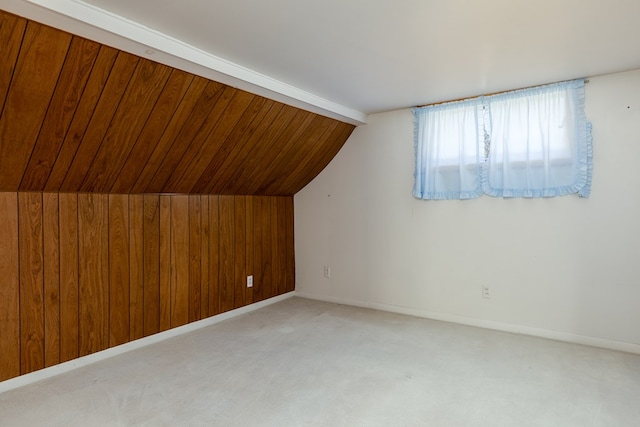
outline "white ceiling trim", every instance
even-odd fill
[[[285,83],[223,59],[160,32],[151,29],[117,15],[78,0],[0,0],[2,9],[119,49],[173,67],[302,109],[356,125],[367,124],[367,114],[349,108]]]

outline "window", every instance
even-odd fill
[[[478,197],[484,194],[500,197],[548,197],[576,193],[583,197],[589,197],[591,181],[591,127],[584,113],[584,79],[533,88],[414,109],[414,121],[416,161],[414,196],[424,199],[465,199]]]

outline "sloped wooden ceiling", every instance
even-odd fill
[[[292,107],[129,54],[5,12],[0,10],[0,109],[0,191],[94,192],[101,193],[173,193],[279,195],[294,195],[320,172],[336,154],[354,129],[352,125]]]

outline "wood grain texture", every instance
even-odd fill
[[[3,47],[3,61],[0,70],[0,191],[82,192],[124,194],[159,193],[248,195],[292,195],[321,171],[345,142],[352,130],[352,126],[166,66],[0,11],[0,43]]]
[[[129,195],[129,247],[130,251],[129,260],[130,273],[129,278],[130,283],[129,310],[129,339],[134,340],[144,337],[144,315],[145,311],[144,300],[144,207],[143,195]]]
[[[94,110],[72,162],[60,188],[61,191],[78,191],[90,183],[85,178],[90,170],[95,157],[109,128],[113,126],[112,120],[140,58],[124,52],[119,52],[103,90]]]
[[[209,196],[209,286],[209,316],[221,313],[220,302],[220,213],[220,196]]]
[[[254,251],[255,243],[254,220],[254,203],[255,197],[247,197],[245,201],[245,258],[245,268],[246,274],[254,276],[254,284],[255,282],[256,271],[254,265]],[[253,293],[254,287],[246,288],[245,293],[245,300],[247,304],[253,303],[254,299]]]
[[[77,194],[61,193],[59,199],[60,275],[60,357],[62,363],[79,357],[79,240],[78,217],[78,198]]]
[[[130,249],[129,199],[127,195],[112,195],[108,199],[108,232],[109,244],[108,248],[109,260],[109,347],[119,345],[129,341],[130,325],[130,267],[129,263]]]
[[[24,191],[33,191],[42,190],[45,186],[55,162],[79,103],[93,65],[100,49],[100,44],[77,37],[73,37],[68,53],[52,98],[43,121],[42,126],[19,188]]]
[[[226,112],[225,118],[228,117],[227,107],[237,91],[236,89],[230,87],[220,86],[215,93],[215,98],[210,99],[213,107],[198,130],[194,135],[191,142],[184,147],[184,153],[181,157],[170,153],[170,157],[180,157],[179,161],[171,171],[171,174],[163,187],[163,191],[167,192],[188,193],[194,182],[181,180],[187,171],[192,171],[191,166],[204,148],[208,140],[209,135],[219,122],[222,115]]]
[[[234,309],[234,289],[235,271],[234,256],[235,252],[234,243],[234,196],[219,196],[219,276],[219,304],[221,313]]]
[[[21,360],[20,353],[21,347],[20,324],[20,306],[19,293],[20,289],[19,260],[18,197],[16,193],[0,193],[0,214],[2,218],[0,222],[0,381],[18,376],[21,372],[20,365]]]
[[[245,292],[247,288],[246,283],[246,227],[246,196],[234,196],[234,217],[233,221],[234,241],[234,308],[238,308],[247,304],[246,299]]]
[[[279,229],[278,232],[286,234],[286,265],[284,274],[285,278],[285,292],[291,292],[295,290],[295,258],[294,217],[294,198],[289,196],[284,198],[285,202],[285,230]]]
[[[254,284],[252,294],[252,302],[257,302],[264,299],[265,289],[264,276],[265,256],[263,255],[264,247],[262,241],[266,232],[264,229],[265,223],[263,218],[264,214],[264,207],[262,197],[258,196],[253,198],[252,206],[253,204],[253,241],[254,245],[252,250],[253,254],[253,266]]]
[[[80,191],[108,192],[115,182],[150,114],[170,74],[170,68],[147,60],[142,59],[137,62],[137,66],[131,78],[127,83],[127,87],[102,142],[80,187]]]
[[[198,132],[207,119],[216,102],[224,90],[224,85],[210,80],[194,105],[173,142],[170,147],[151,181],[145,190],[148,192],[172,192],[165,189],[165,185],[172,175],[185,152],[198,134]]]
[[[45,366],[48,367],[60,363],[60,336],[61,332],[60,323],[60,245],[59,212],[59,195],[55,193],[43,193],[43,250],[44,274],[43,278],[44,284],[44,310]]]
[[[53,166],[44,187],[44,191],[59,191],[69,170],[82,141],[95,109],[118,54],[118,50],[105,46],[101,46],[84,89],[78,106],[75,112],[71,123],[60,148],[57,156],[53,161]]]
[[[193,322],[201,319],[202,269],[202,262],[201,258],[202,254],[202,212],[201,199],[200,195],[192,195],[188,197],[189,236],[188,243],[189,268],[188,285],[189,294],[188,321]]]
[[[43,246],[42,224],[43,216],[42,193],[19,193],[18,198],[19,224],[20,299],[21,366],[22,375],[45,367],[44,352],[44,315]]]
[[[0,63],[0,112],[1,112],[5,102],[6,97],[14,71],[25,29],[27,24],[27,20],[7,13],[0,12],[0,46],[3,46],[3,59]]]
[[[99,194],[78,194],[79,265],[79,354],[82,356],[106,349],[109,345],[109,264],[108,241],[108,196]]]
[[[189,196],[173,196],[171,202],[171,318],[171,327],[181,326],[189,322],[189,298],[190,282],[189,273],[190,269],[189,254]]]
[[[201,264],[200,268],[201,280],[200,287],[201,291],[200,300],[200,310],[201,318],[206,318],[210,316],[209,311],[209,294],[210,282],[209,278],[210,270],[210,227],[209,200],[209,196],[205,195],[201,195],[201,232],[200,236],[201,250]]]
[[[159,326],[161,332],[171,328],[171,273],[172,269],[171,256],[171,232],[172,220],[171,211],[172,197],[167,195],[161,195],[159,199],[160,204],[159,221],[160,232],[159,239],[159,317],[160,315]]]
[[[2,279],[0,290],[0,371],[5,379],[91,353],[242,306],[293,289],[293,197],[189,195],[146,195],[19,192],[0,194],[0,271]],[[245,277],[254,274],[255,287],[247,290]],[[279,280],[287,280],[286,285],[279,285]]]
[[[284,269],[286,264],[286,233],[279,230],[286,230],[285,203],[285,197],[278,197],[276,198],[270,198],[271,204],[271,229],[274,230],[271,237],[273,262],[272,263],[273,296],[285,293]]]
[[[173,70],[156,103],[146,123],[120,172],[117,176],[110,192],[121,193],[129,192],[134,186],[142,170],[141,166],[150,158],[156,143],[160,140],[172,117],[193,81],[193,75],[177,70]]]
[[[144,254],[143,258],[144,282],[143,286],[144,312],[143,332],[144,336],[152,335],[160,331],[160,237],[160,197],[156,195],[144,195],[143,200],[143,239]]]
[[[71,40],[71,35],[41,25],[29,22],[27,26],[9,90],[6,97],[0,120],[0,182],[0,191],[10,191],[18,188],[43,121]]]

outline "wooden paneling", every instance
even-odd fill
[[[20,284],[20,324],[21,346],[21,373],[27,373],[45,367],[44,356],[44,306],[43,283],[43,254],[42,219],[43,213],[41,193],[20,193],[18,197]]]
[[[160,250],[160,197],[151,195],[145,195],[143,199],[143,245],[144,249],[143,264],[143,275],[144,279],[143,288],[144,311],[143,334],[145,336],[151,335],[160,331],[161,304],[160,291],[160,276],[161,254],[165,252]],[[170,260],[167,258],[163,258],[162,265],[170,266]],[[164,310],[165,318],[168,318],[169,309],[165,305]],[[170,321],[166,321],[163,330],[169,327]],[[170,229],[163,231],[167,238]],[[162,301],[168,302],[165,296]],[[163,275],[163,278],[168,279],[167,275]]]
[[[45,359],[45,366],[51,366],[60,363],[60,267],[59,204],[59,198],[57,193],[44,193],[43,198],[43,251],[44,273],[43,277],[44,289]]]
[[[108,195],[97,194],[79,194],[78,197],[79,275],[79,356],[87,355],[105,349],[109,347],[109,279]]]
[[[0,189],[18,189],[42,124],[46,119],[46,112],[57,82],[57,78],[64,61],[71,39],[70,35],[29,21],[25,31],[20,50],[0,119]]]
[[[144,315],[145,311],[144,300],[144,264],[143,260],[144,256],[144,205],[143,196],[139,195],[130,195],[129,200],[129,246],[130,250],[129,261],[130,270],[129,287],[130,291],[129,302],[129,340],[141,339],[144,335]]]
[[[3,47],[3,59],[0,65],[0,162],[0,191],[52,191],[130,194],[159,193],[246,195],[293,195],[323,169],[348,138],[354,126],[299,109],[181,71],[0,11],[0,43]]]
[[[114,346],[128,342],[130,334],[130,298],[131,294],[130,285],[130,249],[129,245],[130,239],[129,232],[130,228],[129,219],[129,201],[127,195],[109,195],[109,221],[108,225],[109,235],[109,346]]]
[[[0,222],[0,381],[17,376],[21,374],[20,363],[21,359],[20,312],[19,296],[20,292],[19,261],[18,198],[16,193],[0,193],[0,214],[2,218]]]
[[[79,271],[79,250],[78,227],[78,199],[76,194],[59,194],[59,203],[60,267],[60,328],[61,332],[60,341],[61,363],[79,357]]]
[[[170,281],[171,291],[170,295],[171,319],[171,327],[176,327],[189,323],[190,270],[189,253],[189,227],[190,223],[189,206],[189,200],[188,196],[172,196],[171,201],[171,259],[170,263],[171,267]]]
[[[219,199],[219,267],[219,284],[219,306],[221,312],[225,312],[234,308],[234,297],[235,293],[234,288],[235,272],[234,255],[235,251],[234,240],[234,209],[235,205],[233,196],[220,196]]]
[[[0,378],[6,379],[95,352],[293,290],[293,197],[239,196],[133,195],[20,192],[0,194]],[[246,289],[246,275],[254,275],[254,288]]]

